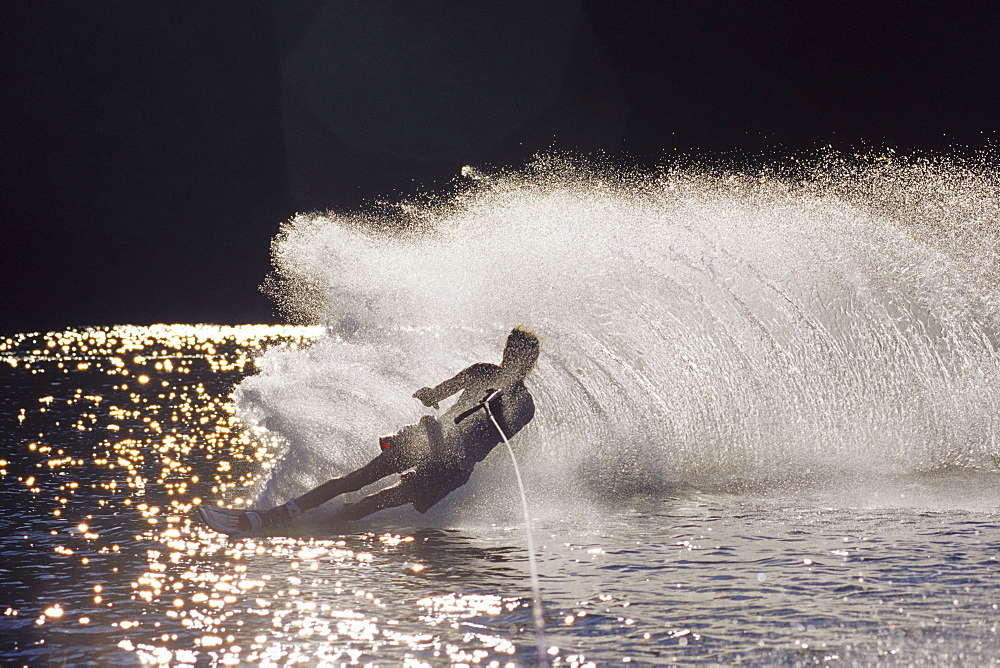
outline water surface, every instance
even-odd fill
[[[312,327],[115,327],[21,335],[0,341],[1,652],[5,663],[529,665],[536,661],[526,550],[512,465],[503,449],[490,454],[466,485],[425,514],[391,509],[344,532],[331,527],[325,507],[281,535],[229,541],[191,521],[197,504],[273,505],[365,463],[378,452],[376,437],[417,421],[425,409],[410,395],[478,361],[498,362],[505,335],[516,324],[536,331],[542,344],[538,364],[527,380],[537,406],[536,418],[513,440],[534,524],[550,660],[554,665],[671,664],[995,665],[998,661],[998,512],[1000,505],[1000,199],[995,156],[902,158],[888,155],[819,156],[747,173],[706,166],[625,173],[549,155],[518,171],[489,175],[470,168],[454,192],[350,214],[309,212],[286,222],[273,242],[274,271],[265,286],[289,318]]]
[[[318,332],[310,329],[183,327],[70,330],[11,339],[4,342],[2,534],[2,653],[5,664],[117,664],[224,665],[236,664],[529,665],[535,662],[527,558],[514,500],[492,522],[473,512],[464,522],[401,514],[361,523],[349,535],[330,534],[319,517],[289,535],[229,541],[191,521],[194,504],[248,498],[248,487],[278,453],[251,439],[234,423],[233,384],[255,368],[254,355],[268,345],[305,346]],[[554,665],[683,663],[995,665],[1000,654],[1000,531],[996,474],[944,471],[906,478],[849,496],[835,486],[785,491],[662,489],[592,504],[578,514],[533,506],[549,645]]]

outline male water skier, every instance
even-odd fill
[[[358,520],[380,510],[410,503],[422,514],[468,480],[475,464],[483,460],[497,444],[521,430],[534,416],[534,402],[523,381],[536,362],[539,352],[539,343],[536,335],[516,327],[508,336],[500,365],[485,363],[474,364],[434,387],[423,387],[412,394],[426,406],[437,409],[440,402],[459,392],[458,400],[438,420],[431,416],[423,416],[418,424],[405,427],[399,434],[380,438],[381,453],[366,465],[347,475],[333,479],[280,506],[266,510],[240,511],[200,507],[202,518],[212,528],[224,533],[236,534],[259,530],[281,523],[342,494],[357,491],[392,474],[403,474],[397,484],[342,507],[334,519],[340,521]]]

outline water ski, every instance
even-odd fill
[[[258,512],[211,506],[199,506],[197,510],[201,519],[208,527],[217,532],[232,536],[248,535],[263,529],[264,525]],[[245,515],[250,520],[252,528],[248,530],[240,529],[240,521]]]

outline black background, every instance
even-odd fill
[[[269,243],[281,223],[299,210],[349,210],[422,192],[447,189],[464,164],[498,167],[523,164],[536,152],[553,148],[608,155],[643,165],[669,161],[679,154],[781,154],[818,147],[940,150],[995,145],[1000,118],[1000,13],[995,2],[711,2],[592,0],[521,2],[303,0],[299,2],[4,2],[0,7],[0,161],[2,168],[0,259],[0,333],[119,323],[190,322],[276,322],[271,302],[256,289],[269,270]]]

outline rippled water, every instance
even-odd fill
[[[518,324],[539,334],[542,355],[526,382],[535,397],[537,416],[512,442],[523,475],[535,535],[549,660],[554,665],[672,664],[997,665],[1000,661],[1000,181],[996,156],[897,159],[891,155],[821,156],[746,174],[704,166],[626,174],[546,156],[520,171],[488,176],[470,168],[452,194],[346,215],[313,212],[285,223],[273,244],[274,272],[265,286],[289,316],[313,327],[121,327],[21,335],[0,341],[0,657],[3,664],[530,665],[537,662],[528,559],[511,461],[500,448],[479,465],[469,483],[425,514],[395,508],[338,533],[324,507],[277,536],[228,541],[191,520],[197,504],[271,505],[364,463],[377,453],[376,437],[416,421],[425,410],[411,395],[477,361],[498,362],[505,333]]]
[[[468,495],[458,505],[496,504],[488,513],[392,514],[360,524],[348,535],[331,534],[319,516],[290,535],[229,541],[191,521],[195,503],[239,503],[283,451],[277,441],[258,440],[239,426],[231,393],[237,381],[256,370],[257,353],[274,344],[307,349],[318,328],[160,326],[75,330],[0,339],[0,656],[3,664],[340,665],[531,665],[535,660],[527,559],[514,496]],[[539,503],[544,494],[528,480],[552,664],[667,664],[997,665],[1000,654],[1000,480],[995,472],[956,466],[854,483],[811,480],[808,485],[699,487],[680,483],[635,489],[578,507]],[[508,466],[500,449],[489,457],[496,470]]]

